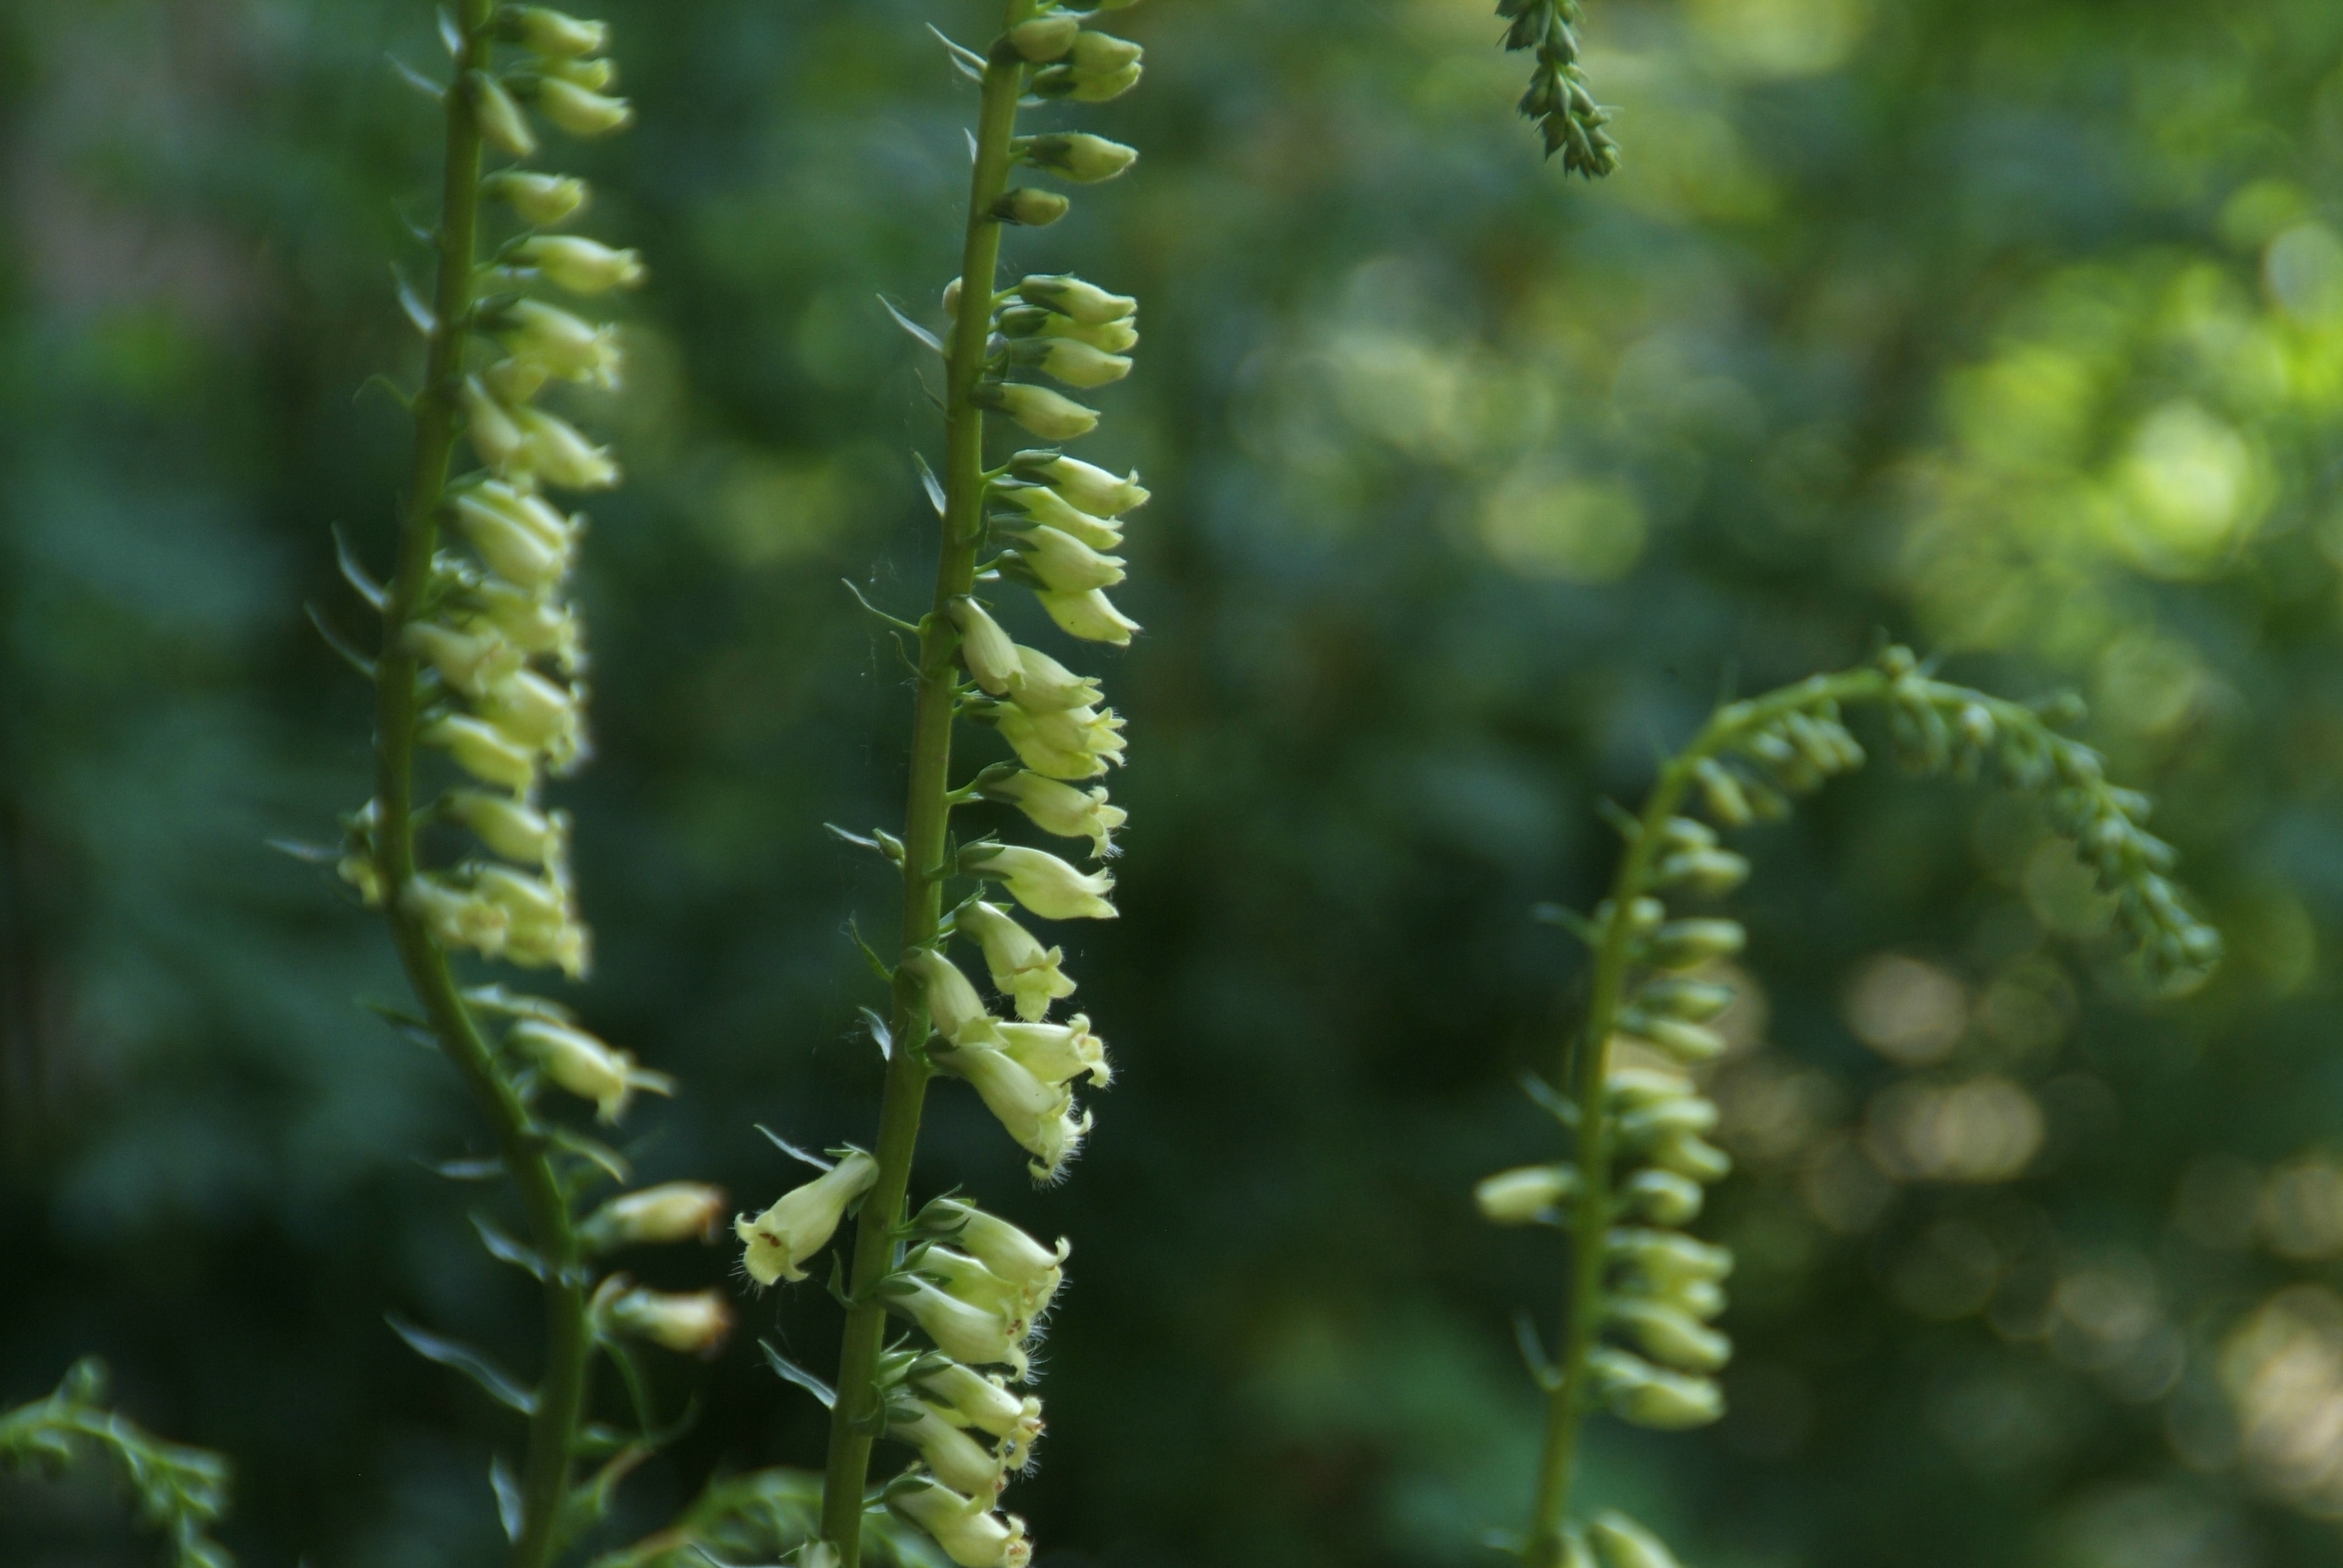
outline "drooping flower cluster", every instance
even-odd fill
[[[2220,957],[2220,937],[2189,912],[2167,876],[2177,856],[2141,827],[2148,800],[2107,783],[2096,752],[2055,732],[2045,711],[1936,680],[1906,648],[1887,647],[1873,666],[1720,708],[1687,753],[1669,763],[1645,816],[1615,818],[1629,841],[1613,894],[1588,920],[1557,912],[1596,952],[1594,1015],[1571,1057],[1576,1092],[1567,1100],[1534,1080],[1533,1091],[1578,1142],[1575,1162],[1511,1169],[1483,1180],[1474,1195],[1484,1218],[1501,1225],[1556,1225],[1576,1235],[1572,1302],[1594,1304],[1595,1321],[1569,1324],[1574,1364],[1539,1370],[1556,1402],[1600,1401],[1625,1421],[1666,1431],[1704,1425],[1724,1413],[1715,1375],[1730,1358],[1731,1342],[1711,1324],[1723,1311],[1732,1254],[1683,1231],[1702,1210],[1704,1188],[1729,1174],[1731,1160],[1704,1136],[1718,1124],[1718,1108],[1700,1093],[1696,1074],[1727,1049],[1716,1024],[1734,992],[1703,970],[1741,951],[1746,933],[1735,920],[1675,914],[1658,895],[1722,897],[1746,879],[1749,861],[1720,845],[1716,829],[1676,810],[1689,795],[1727,828],[1786,815],[1790,797],[1865,764],[1866,753],[1841,720],[1842,699],[1885,706],[1896,752],[1911,769],[1971,778],[1989,769],[2012,787],[2042,795],[2050,819],[2094,868],[2149,970],[2167,982],[2201,976]],[[1676,1568],[1667,1547],[1631,1518],[1605,1512],[1582,1528],[1561,1516],[1567,1487],[1542,1503],[1532,1558],[1584,1568]]]

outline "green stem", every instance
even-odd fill
[[[958,635],[947,607],[973,589],[986,483],[983,463],[984,413],[970,397],[984,373],[1002,226],[990,211],[1007,186],[1017,109],[1023,85],[1023,62],[1003,42],[990,51],[984,77],[957,316],[949,347],[946,409],[945,513],[933,607],[920,623],[919,668],[904,834],[902,949],[931,947],[939,933],[950,812],[948,782],[953,715],[959,685]],[[825,1479],[820,1533],[838,1550],[842,1568],[857,1568],[870,1448],[884,1421],[875,1375],[886,1322],[878,1285],[893,1266],[930,1069],[924,1050],[928,1029],[922,991],[910,974],[898,974],[891,1006],[892,1050],[887,1070],[875,1154],[880,1172],[860,1211]],[[1034,0],[1011,0],[1003,30],[1030,15]]]
[[[1605,1092],[1612,1035],[1628,976],[1635,933],[1628,912],[1645,893],[1666,822],[1676,814],[1702,761],[1794,712],[1826,700],[1856,701],[1885,696],[1890,683],[1879,671],[1865,669],[1810,680],[1753,701],[1730,704],[1717,710],[1691,744],[1664,766],[1614,879],[1608,920],[1596,954],[1590,1000],[1583,1029],[1565,1048],[1562,1070],[1578,1110],[1579,1187],[1571,1217],[1571,1270],[1564,1298],[1559,1375],[1550,1392],[1527,1554],[1531,1568],[1553,1568],[1563,1561],[1562,1528],[1568,1515],[1583,1416],[1593,1403],[1587,1362],[1603,1323],[1606,1236],[1612,1215],[1610,1183],[1611,1131]]]
[[[447,137],[437,270],[425,381],[415,403],[415,445],[396,566],[386,605],[384,646],[377,666],[376,859],[395,946],[434,1035],[494,1131],[503,1165],[520,1193],[536,1248],[546,1262],[547,1366],[538,1393],[522,1477],[523,1524],[508,1557],[509,1568],[545,1568],[556,1550],[555,1527],[568,1488],[592,1343],[572,1217],[547,1145],[464,1003],[444,954],[401,903],[399,893],[416,873],[413,767],[418,716],[417,659],[404,649],[402,632],[422,607],[430,578],[456,428],[456,413],[476,272],[481,135],[461,84],[467,72],[488,67],[493,0],[462,0],[458,19],[465,41],[447,102]]]

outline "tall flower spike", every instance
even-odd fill
[[[1719,1120],[1690,1070],[1723,1052],[1725,1040],[1707,1025],[1731,1003],[1730,989],[1680,972],[1741,950],[1745,933],[1730,920],[1671,918],[1661,891],[1716,896],[1740,884],[1748,863],[1719,847],[1716,830],[1681,813],[1695,794],[1720,823],[1737,827],[1865,759],[1840,721],[1842,702],[1885,707],[1899,749],[1916,769],[1973,776],[1990,766],[2013,786],[2046,794],[2051,815],[2097,868],[2150,971],[2185,984],[2218,957],[2219,939],[2188,914],[2167,879],[2172,853],[2139,828],[2145,799],[2106,784],[2096,754],[2049,731],[2039,711],[1933,679],[1905,648],[1887,648],[1875,667],[1821,678],[1720,709],[1684,753],[1665,763],[1644,815],[1625,824],[1627,844],[1610,897],[1582,927],[1596,951],[1584,1022],[1564,1050],[1572,1097],[1553,1108],[1577,1144],[1574,1162],[1503,1171],[1481,1181],[1473,1195],[1485,1219],[1501,1225],[1548,1224],[1574,1231],[1571,1278],[1524,1562],[1538,1568],[1674,1568],[1675,1559],[1651,1533],[1619,1513],[1599,1513],[1582,1530],[1568,1518],[1581,1418],[1597,1404],[1632,1423],[1668,1432],[1708,1424],[1724,1414],[1718,1373],[1734,1347],[1711,1322],[1724,1312],[1732,1253],[1682,1232],[1702,1211],[1704,1186],[1727,1177],[1732,1161],[1704,1138]],[[1641,1040],[1684,1067],[1627,1065],[1611,1060],[1616,1040]]]
[[[569,818],[538,799],[540,782],[579,763],[587,752],[582,632],[567,592],[585,532],[546,492],[606,488],[618,482],[617,461],[573,425],[533,405],[553,380],[614,388],[622,361],[614,327],[531,294],[541,285],[585,297],[640,286],[647,275],[638,254],[583,236],[533,233],[583,213],[588,192],[577,177],[492,164],[535,155],[543,124],[575,136],[621,129],[633,111],[604,92],[613,79],[608,25],[539,6],[450,0],[440,18],[456,65],[442,104],[446,141],[432,297],[406,303],[428,340],[390,581],[368,599],[383,617],[377,680],[375,799],[347,817],[340,871],[387,920],[427,1030],[471,1090],[530,1222],[527,1241],[491,1243],[500,1257],[530,1259],[550,1324],[525,1457],[502,1500],[515,1564],[549,1563],[573,1522],[590,1359],[626,1334],[690,1352],[713,1353],[731,1325],[721,1294],[643,1291],[613,1275],[594,1288],[598,1257],[617,1249],[709,1234],[725,1201],[700,1182],[671,1183],[615,1198],[587,1217],[577,1211],[617,1159],[564,1121],[574,1095],[606,1126],[623,1119],[639,1095],[674,1093],[674,1082],[588,1031],[558,1005],[490,986],[459,989],[450,963],[456,954],[582,976],[591,946],[568,873]],[[463,829],[478,841],[451,864],[428,863],[417,822]],[[418,759],[448,786],[417,785]],[[510,1018],[500,1041],[482,1015]]]
[[[1054,223],[1073,199],[1040,180],[1093,189],[1132,168],[1137,151],[1083,127],[1019,136],[1020,108],[1035,98],[1102,104],[1141,79],[1140,47],[1094,25],[1114,5],[1078,8],[1047,0],[1009,0],[999,36],[983,51],[954,49],[981,80],[960,275],[943,292],[944,431],[933,489],[943,520],[932,608],[920,625],[910,795],[900,837],[875,837],[903,878],[903,922],[889,1018],[872,1031],[888,1052],[878,1175],[858,1222],[820,1533],[842,1568],[857,1568],[872,1431],[890,1430],[930,1467],[890,1490],[890,1501],[967,1568],[1025,1561],[1021,1526],[992,1513],[966,1452],[939,1440],[920,1412],[870,1408],[881,1372],[881,1302],[914,1318],[953,1362],[1011,1365],[983,1323],[1001,1321],[899,1265],[900,1231],[923,1098],[935,1073],[965,1081],[1032,1160],[1036,1180],[1056,1180],[1091,1126],[1071,1093],[1075,1080],[1108,1081],[1104,1048],[1084,1017],[1051,1024],[1050,1007],[1076,990],[1063,958],[1001,905],[949,888],[959,879],[997,879],[1026,912],[1048,920],[1113,918],[1112,879],[1041,850],[955,831],[952,811],[993,801],[1015,807],[1041,831],[1087,840],[1102,858],[1125,818],[1101,788],[1077,788],[1124,759],[1123,720],[1101,700],[1101,682],[1011,634],[1050,620],[1075,641],[1127,646],[1140,628],[1104,596],[1126,579],[1121,518],[1148,499],[1141,486],[1054,449],[1095,430],[1101,413],[1039,379],[1078,390],[1110,388],[1134,369],[1137,301],[1066,274],[1038,274],[1000,289],[1003,227]],[[919,1220],[931,1265],[972,1298],[1013,1283],[1026,1322],[1049,1303],[1061,1257],[1022,1238],[1025,1258],[970,1207],[940,1231],[933,1203]],[[992,1422],[1004,1464],[1038,1427],[1038,1408],[986,1381],[949,1392],[930,1379],[943,1424]],[[980,768],[967,786],[950,787],[954,719],[988,725],[1019,760]],[[997,1019],[941,948],[951,933],[974,941],[1014,1020]],[[999,458],[988,454],[988,415],[996,413],[1049,445]]]

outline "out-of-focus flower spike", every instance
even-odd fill
[[[712,1290],[686,1293],[672,1293],[629,1286],[624,1275],[613,1275],[598,1290],[593,1305],[594,1317],[606,1332],[646,1339],[667,1349],[710,1360],[720,1352],[734,1325],[732,1309],[721,1292]]]
[[[500,83],[482,71],[470,71],[463,77],[463,90],[483,139],[495,148],[519,159],[533,156],[537,148],[536,137],[518,103]]]
[[[480,187],[484,196],[506,203],[526,223],[536,227],[549,227],[578,215],[588,199],[587,183],[575,177],[508,168],[485,177]]]
[[[496,20],[500,35],[531,52],[553,59],[577,58],[601,53],[608,47],[609,31],[608,23],[579,18],[549,7],[531,5],[507,5],[497,14]]]
[[[605,95],[558,75],[541,76],[537,85],[535,106],[554,126],[572,136],[583,138],[598,137],[628,127],[634,119],[632,108],[625,98]]]

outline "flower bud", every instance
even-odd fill
[[[1605,1097],[1614,1107],[1622,1111],[1633,1111],[1681,1099],[1694,1092],[1691,1081],[1677,1070],[1637,1067],[1612,1067],[1605,1079]]]
[[[1755,820],[1755,814],[1742,782],[1736,776],[1711,759],[1704,758],[1694,766],[1694,777],[1708,809],[1720,821],[1731,827],[1745,827]]]
[[[524,654],[490,628],[477,631],[459,630],[434,621],[410,621],[398,638],[403,650],[430,664],[451,687],[468,695],[477,695],[493,681],[515,674],[523,667]]]
[[[1106,789],[1095,788],[1086,791],[1035,773],[1024,772],[982,786],[986,798],[1019,807],[1042,830],[1062,838],[1091,838],[1095,857],[1103,858],[1115,853],[1111,834],[1125,824],[1128,813],[1110,804]]]
[[[525,436],[508,407],[492,395],[478,377],[466,378],[459,394],[465,416],[465,433],[485,466],[502,474],[518,455],[525,443]]]
[[[490,628],[527,653],[551,656],[566,673],[576,673],[585,664],[580,634],[575,616],[568,608],[554,598],[491,578],[467,589],[467,596],[478,608],[470,624]]]
[[[1713,1320],[1722,1314],[1727,1304],[1725,1292],[1716,1282],[1704,1280],[1684,1280],[1673,1282],[1656,1293],[1656,1298],[1702,1321]]]
[[[1098,425],[1098,413],[1036,384],[982,381],[970,390],[970,398],[976,406],[1003,412],[1031,433],[1048,440],[1072,440],[1087,434]]]
[[[598,1320],[612,1331],[648,1340],[669,1350],[712,1360],[721,1350],[733,1327],[733,1313],[723,1294],[714,1290],[688,1293],[661,1292],[639,1287],[624,1290],[601,1303]]]
[[[542,813],[508,796],[469,789],[452,791],[440,804],[441,815],[472,830],[493,852],[515,861],[548,868],[560,866],[566,859],[569,819],[566,812]]]
[[[1616,1023],[1623,1032],[1643,1039],[1684,1062],[1698,1063],[1715,1060],[1725,1053],[1727,1043],[1721,1035],[1707,1027],[1664,1015],[1654,1016],[1637,1007],[1622,1010]]]
[[[916,1322],[949,1357],[971,1365],[999,1364],[1010,1367],[1014,1376],[1022,1380],[1029,1369],[1027,1357],[1008,1320],[999,1313],[983,1310],[950,1294],[913,1274],[890,1275],[880,1286],[889,1308]]]
[[[532,401],[552,377],[549,369],[540,362],[508,356],[486,367],[478,377],[498,401],[508,408],[517,408]]]
[[[1041,850],[1017,846],[975,845],[962,850],[960,859],[962,873],[1002,879],[1013,898],[1029,911],[1046,920],[1114,919],[1118,912],[1104,900],[1114,885],[1112,875],[1104,871],[1085,875],[1058,857]]]
[[[621,358],[613,327],[595,327],[570,313],[537,300],[522,298],[503,309],[489,325],[513,357],[562,378],[610,387],[618,385]],[[546,236],[556,243],[591,244],[584,241],[567,241]],[[629,253],[608,252],[618,258]]]
[[[449,501],[453,523],[478,552],[493,573],[518,588],[535,594],[559,585],[571,568],[571,551],[567,543],[551,541],[509,508],[497,504],[496,498],[481,493],[485,487],[470,487],[454,493]]]
[[[576,215],[587,202],[588,189],[583,179],[508,168],[486,177],[480,186],[483,196],[508,204],[525,223],[536,227],[552,226]]]
[[[573,294],[590,295],[618,288],[638,288],[648,276],[638,250],[610,248],[592,240],[572,236],[536,235],[524,239],[514,250],[515,258],[540,272],[549,282]]]
[[[1035,94],[1045,98],[1067,98],[1078,103],[1093,104],[1109,102],[1129,92],[1141,79],[1142,66],[1136,63],[1107,75],[1087,75],[1063,63],[1046,68],[1036,76],[1032,85]]]
[[[537,85],[536,107],[558,127],[577,137],[591,138],[620,130],[633,122],[633,111],[626,99],[606,95],[556,75],[546,75]]]
[[[1061,709],[1087,709],[1094,704],[1101,692],[1097,678],[1079,676],[1046,654],[1021,645],[1017,648],[1018,673],[1011,682],[1011,697],[1017,706],[1034,715]],[[1109,728],[1121,728],[1118,719]]]
[[[1009,485],[992,493],[1032,520],[1081,540],[1095,551],[1109,551],[1122,542],[1122,527],[1105,518],[1095,518],[1055,491],[1039,485]]]
[[[1013,187],[1003,192],[990,208],[991,216],[1001,222],[1028,226],[1047,226],[1065,216],[1071,206],[1070,199],[1061,194],[1035,187]]]
[[[1115,518],[1146,504],[1151,494],[1139,484],[1137,472],[1119,479],[1109,471],[1052,451],[1021,452],[1011,458],[1011,470],[1017,478],[1051,487],[1079,511],[1097,518]]]
[[[1648,1279],[1664,1288],[1678,1280],[1720,1281],[1731,1274],[1734,1256],[1727,1249],[1702,1242],[1675,1231],[1618,1228],[1609,1233],[1606,1245],[1613,1255],[1627,1261]]]
[[[1738,888],[1750,873],[1750,864],[1744,856],[1724,849],[1699,849],[1666,856],[1654,869],[1655,884],[1661,886],[1687,886],[1704,896],[1720,897]]]
[[[1010,1323],[1011,1332],[1021,1339],[1030,1332],[1031,1322],[1022,1289],[995,1274],[980,1261],[968,1254],[940,1244],[929,1243],[909,1256],[903,1267],[930,1280],[958,1299],[1004,1317]]]
[[[514,417],[523,434],[523,447],[515,459],[516,466],[559,487],[579,489],[611,488],[618,484],[620,473],[606,450],[590,445],[571,424],[536,408],[518,409]]]
[[[1054,779],[1081,780],[1104,774],[1110,762],[1120,763],[1127,744],[1117,731],[1124,722],[1110,709],[1102,713],[1088,708],[1048,709],[1036,713],[1013,704],[995,705],[977,715],[1001,729],[1028,769]]]
[[[1578,1171],[1564,1164],[1513,1169],[1484,1179],[1474,1189],[1475,1201],[1483,1218],[1492,1223],[1510,1226],[1529,1224],[1553,1219],[1561,1206],[1576,1195],[1580,1183]]]
[[[830,1243],[848,1207],[861,1198],[877,1181],[879,1166],[870,1155],[859,1150],[850,1152],[825,1174],[788,1192],[759,1215],[737,1219],[734,1231],[744,1247],[743,1267],[759,1285],[769,1286],[780,1280],[798,1281],[807,1276],[800,1265]]]
[[[905,954],[901,966],[921,983],[933,1030],[955,1047],[990,1044],[997,1040],[997,1021],[991,1018],[974,988],[955,964],[932,949],[918,949]]]
[[[1005,337],[1012,338],[1065,338],[1078,341],[1109,354],[1125,353],[1140,341],[1140,334],[1129,318],[1099,325],[1086,325],[1038,307],[1021,305],[1001,311],[996,318],[996,328]]]
[[[1659,1362],[1685,1372],[1714,1372],[1723,1368],[1731,1358],[1732,1343],[1725,1335],[1703,1324],[1678,1309],[1646,1300],[1624,1298],[1613,1301],[1609,1315],[1646,1353]]]
[[[940,297],[942,310],[945,315],[956,318],[959,313],[962,291],[962,279],[956,276],[945,287]]]
[[[1664,1431],[1685,1430],[1715,1422],[1725,1412],[1721,1392],[1710,1379],[1664,1371],[1628,1352],[1603,1345],[1588,1354],[1588,1363],[1613,1412],[1631,1423]]]
[[[971,1500],[924,1476],[911,1476],[888,1489],[887,1501],[891,1507],[931,1535],[958,1568],[1025,1568],[1031,1555],[1021,1518],[991,1513],[986,1500]]]
[[[1588,1532],[1592,1545],[1600,1559],[1602,1568],[1679,1568],[1678,1561],[1658,1538],[1626,1516],[1614,1511],[1604,1511],[1591,1522]]]
[[[1723,920],[1686,920],[1667,922],[1654,933],[1646,957],[1654,966],[1664,970],[1692,969],[1711,960],[1734,956],[1743,949],[1746,933],[1738,922]]]
[[[489,958],[498,957],[504,950],[509,916],[499,907],[471,893],[454,888],[439,878],[424,874],[411,879],[401,890],[400,909],[421,925],[442,948],[470,948]]]
[[[1063,1084],[1086,1074],[1096,1088],[1111,1086],[1112,1072],[1106,1060],[1103,1040],[1091,1032],[1087,1014],[1075,1014],[1066,1024],[1059,1025],[1031,1021],[1002,1024],[1003,1051],[1046,1084]],[[1073,990],[1071,981],[1067,982],[1067,991]]]
[[[1066,55],[1081,29],[1080,20],[1076,16],[1061,13],[1030,19],[1011,29],[1007,35],[1011,45],[1025,61],[1045,65]]]
[[[1076,74],[1095,76],[1111,75],[1125,70],[1143,58],[1143,48],[1137,43],[1103,33],[1085,30],[1073,40],[1068,63]]]
[[[1020,1284],[1025,1290],[1028,1318],[1040,1318],[1061,1283],[1062,1265],[1070,1254],[1071,1243],[1061,1237],[1054,1249],[1046,1247],[1020,1228],[966,1200],[947,1198],[933,1201],[921,1211],[917,1222],[921,1231],[949,1238],[957,1248],[980,1260],[994,1274]]]
[[[996,1499],[1007,1482],[1002,1457],[983,1446],[963,1431],[944,1420],[932,1407],[920,1403],[915,1416],[890,1422],[887,1435],[917,1449],[930,1472],[946,1486],[968,1494],[972,1501],[988,1504]]]
[[[357,891],[365,906],[370,909],[379,908],[383,901],[383,883],[377,864],[369,855],[354,852],[344,856],[337,862],[337,874]]]
[[[481,698],[481,712],[510,739],[542,754],[557,770],[576,763],[585,750],[576,696],[570,689],[532,671],[523,670],[493,684]]]
[[[442,718],[427,727],[418,737],[425,744],[447,749],[458,766],[481,781],[508,789],[518,796],[531,788],[537,780],[537,759],[533,752],[512,742],[490,724],[478,719],[460,715]]]
[[[474,886],[482,895],[504,906],[511,918],[505,955],[508,960],[525,967],[558,966],[572,978],[582,978],[587,967],[587,932],[578,920],[574,901],[565,882],[530,877],[499,864],[480,865],[474,872]]]
[[[465,73],[463,90],[482,138],[489,145],[515,157],[525,158],[534,155],[538,143],[524,113],[503,85],[487,74],[476,70]]]
[[[1080,183],[1094,183],[1118,177],[1135,162],[1139,155],[1135,149],[1101,136],[1085,133],[1055,133],[1024,138],[1021,147],[1027,159],[1036,166]]]
[[[1732,1159],[1721,1149],[1693,1133],[1680,1133],[1664,1138],[1650,1151],[1649,1157],[1654,1165],[1698,1183],[1712,1184],[1725,1179],[1733,1168]]]
[[[1141,626],[1123,616],[1101,592],[1095,589],[1081,593],[1037,592],[1036,598],[1061,629],[1078,638],[1126,647]]]
[[[597,93],[606,92],[618,79],[618,67],[615,62],[608,58],[590,59],[569,59],[543,62],[542,69],[546,75]]]
[[[994,697],[1005,696],[1022,677],[1015,644],[995,620],[971,598],[962,596],[950,600],[945,609],[961,634],[960,650],[963,663],[980,688]]]
[[[1044,1019],[1052,1001],[1072,994],[1077,985],[1061,972],[1061,948],[1045,948],[997,905],[978,900],[962,909],[956,918],[957,930],[980,945],[995,989],[1013,998],[1018,1015],[1030,1022]]]
[[[538,55],[557,58],[573,58],[599,53],[608,48],[609,31],[607,22],[583,20],[544,6],[507,6],[497,15],[500,35]]]
[[[1101,325],[1129,318],[1138,308],[1136,299],[1111,294],[1072,275],[1031,275],[1021,280],[1017,292],[1024,300],[1087,325]]]
[[[1039,337],[1016,340],[1010,348],[1010,361],[1014,364],[1037,367],[1062,383],[1083,389],[1111,384],[1129,376],[1133,362],[1127,357],[1107,353],[1072,337]]]
[[[595,1103],[599,1122],[613,1125],[622,1117],[638,1090],[668,1097],[675,1093],[675,1081],[667,1075],[639,1068],[632,1055],[578,1029],[542,1019],[528,1018],[515,1022],[505,1035],[507,1044],[532,1059],[559,1088]]]
[[[714,1241],[728,1201],[723,1189],[704,1183],[677,1181],[622,1194],[604,1203],[580,1226],[579,1241],[589,1253],[601,1254],[634,1245],[659,1245],[696,1240],[706,1242]]]
[[[1659,977],[1645,983],[1636,995],[1635,1005],[1648,1014],[1678,1018],[1696,1024],[1712,1021],[1729,1007],[1735,995],[1731,985],[1676,977]]]
[[[1700,1183],[1671,1170],[1646,1169],[1634,1172],[1621,1188],[1621,1208],[1624,1214],[1663,1227],[1682,1226],[1695,1218],[1703,1206],[1704,1195]]]

